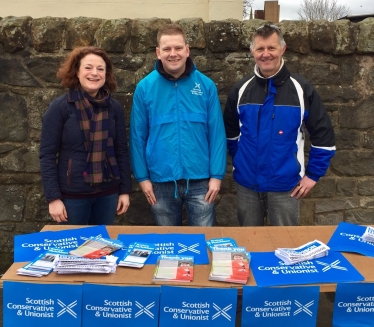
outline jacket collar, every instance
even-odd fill
[[[165,71],[163,66],[161,60],[157,60],[155,63],[154,67],[158,72],[160,75],[169,80],[174,81],[179,80],[185,78],[190,75],[191,72],[196,69],[194,64],[191,58],[189,57],[187,57],[186,64],[186,68],[185,70],[180,77],[176,78],[169,74]]]
[[[287,79],[290,77],[290,73],[284,63],[284,59],[282,57],[281,65],[277,73],[267,78],[263,77],[260,73],[259,69],[257,65],[255,65],[254,71],[257,82],[261,84],[267,84],[269,80],[269,79],[273,79],[274,86],[275,85],[282,85],[285,81]]]

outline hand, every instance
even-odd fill
[[[117,207],[117,215],[120,215],[126,212],[127,211],[130,204],[130,199],[129,194],[123,194],[119,195]]]
[[[57,199],[50,202],[49,203],[49,213],[53,219],[55,221],[58,223],[63,222],[67,222],[67,214],[66,209],[63,203],[60,199]]]
[[[301,180],[295,187],[292,191],[291,196],[292,197],[296,197],[297,199],[302,198],[304,198],[312,188],[313,188],[316,183],[316,182],[306,176],[304,176]]]
[[[207,193],[204,199],[204,201],[209,203],[210,204],[214,201],[220,189],[221,184],[221,180],[214,178],[210,178],[208,185],[209,188]]]
[[[156,200],[155,195],[153,191],[153,187],[151,182],[150,180],[146,180],[141,182],[140,181],[139,186],[140,186],[143,193],[144,193],[149,204],[154,205],[156,204]]]

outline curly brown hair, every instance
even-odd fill
[[[61,80],[61,85],[66,88],[76,88],[80,86],[79,80],[77,74],[79,70],[81,61],[85,56],[89,54],[93,54],[101,57],[104,61],[106,65],[106,74],[105,83],[103,87],[107,89],[112,92],[116,89],[117,85],[113,71],[114,69],[113,65],[107,54],[103,49],[93,46],[86,46],[74,48],[64,61],[59,69],[57,73],[57,78]]]

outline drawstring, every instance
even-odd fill
[[[177,189],[178,189],[176,180],[174,180],[175,188],[174,196],[176,200],[177,198]]]
[[[191,180],[188,179],[186,180],[187,182],[185,195],[187,195],[189,190],[189,181]]]

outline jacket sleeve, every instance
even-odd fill
[[[144,103],[144,95],[143,90],[140,83],[137,87],[134,93],[133,99],[133,103],[130,118],[130,155],[133,172],[135,179],[139,182],[150,179],[149,172],[147,167],[146,156],[146,148],[149,132],[149,123],[148,119],[147,110]]]
[[[308,83],[306,89],[305,96],[306,108],[304,116],[305,125],[310,135],[311,145],[309,156],[309,160],[305,172],[306,176],[315,181],[318,181],[320,177],[324,176],[329,166],[331,158],[334,156],[336,150],[334,132],[331,121],[324,107],[320,97],[311,84]]]
[[[127,194],[131,193],[132,187],[131,175],[129,157],[129,153],[126,132],[126,126],[125,122],[124,113],[122,107],[118,102],[114,101],[115,116],[116,136],[114,141],[116,152],[116,158],[120,173],[120,177],[121,181],[120,185],[119,194]]]
[[[209,137],[208,135],[209,147],[210,177],[222,180],[225,174],[226,170],[226,161],[227,157],[226,152],[225,137],[225,133],[222,114],[222,110],[220,104],[216,87],[213,82],[210,91],[208,117],[208,121]]]
[[[57,161],[57,157],[60,147],[65,118],[64,120],[63,111],[64,107],[59,99],[55,99],[50,105],[42,119],[42,128],[40,146],[40,164],[41,174],[45,196],[47,202],[62,198],[58,180]]]
[[[239,119],[237,111],[238,95],[238,89],[234,86],[230,92],[225,106],[224,115],[223,114],[227,141],[227,147],[230,155],[233,159],[238,149],[238,141],[240,133]]]

